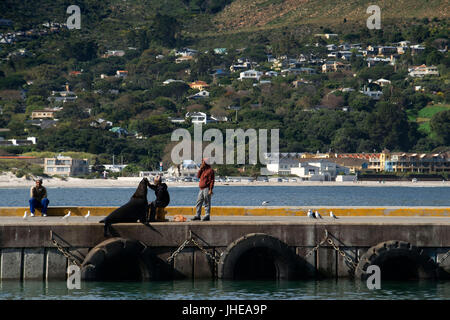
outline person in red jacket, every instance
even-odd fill
[[[199,170],[197,176],[199,179],[199,185],[200,189],[197,200],[196,205],[196,214],[192,220],[200,220],[201,214],[201,208],[204,203],[205,209],[205,215],[202,221],[210,221],[210,216],[211,198],[213,194],[213,190],[215,177],[214,171],[208,163],[208,158],[203,158],[202,162]]]

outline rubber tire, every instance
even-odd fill
[[[366,280],[369,275],[365,274],[365,272],[370,265],[376,265],[389,256],[406,256],[413,260],[420,268],[418,275],[420,279],[431,279],[436,278],[437,267],[434,261],[427,255],[423,253],[423,251],[407,242],[399,240],[390,240],[379,244],[370,248],[360,259],[355,271],[355,275],[356,279]]]
[[[219,279],[227,279],[232,280],[235,278],[234,271],[236,265],[241,256],[250,249],[261,247],[269,248],[275,255],[278,272],[278,279],[292,280],[297,278],[301,268],[301,264],[297,256],[288,246],[288,245],[276,238],[263,233],[252,233],[244,236],[231,243],[222,254],[218,266],[218,275]]]
[[[137,256],[142,262],[141,255],[145,247],[141,242],[135,240],[117,237],[103,241],[99,244],[89,251],[81,266],[81,278],[85,281],[95,281],[101,278],[98,272],[105,261],[117,255],[126,253],[128,255]],[[148,266],[144,263],[141,267],[141,273],[143,280],[145,280],[149,278]]]

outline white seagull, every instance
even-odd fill
[[[27,218],[27,211],[25,211],[24,214],[23,219],[26,220]]]
[[[267,205],[270,201],[264,201],[263,200],[262,205]]]
[[[88,211],[88,212],[84,217],[87,221],[90,216],[90,211]]]
[[[338,219],[338,217],[334,215],[332,211],[330,211],[330,217],[335,218],[333,219]]]
[[[310,219],[311,218],[315,219],[316,218],[314,214],[310,208],[307,213],[307,215]]]
[[[69,218],[71,214],[71,211],[69,211],[66,215],[61,218],[64,220],[65,220]]]
[[[318,218],[323,219],[319,212],[317,211],[315,211],[315,215],[317,219]]]

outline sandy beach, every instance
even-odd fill
[[[406,181],[387,181],[383,183],[372,181],[346,182],[317,182],[313,181],[281,182],[268,182],[256,181],[254,182],[216,182],[215,186],[335,186],[352,186],[383,187],[390,186],[413,187],[450,187],[450,181],[420,181],[416,182]],[[136,187],[141,178],[137,177],[120,177],[117,179],[83,179],[70,177],[65,180],[57,178],[43,178],[43,185],[48,187],[63,188],[107,188],[130,187]],[[2,174],[0,177],[0,188],[23,188],[30,187],[34,185],[33,179],[19,178],[12,174]],[[197,187],[199,182],[167,182],[168,187]]]

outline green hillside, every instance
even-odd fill
[[[339,2],[328,0],[108,0],[104,1],[82,0],[76,2],[81,7],[81,30],[69,30],[63,25],[69,16],[65,11],[72,2],[64,0],[17,1],[3,0],[0,4],[0,138],[6,152],[14,154],[33,152],[38,155],[77,152],[102,163],[109,162],[113,155],[120,156],[135,169],[148,170],[158,168],[162,159],[165,167],[170,163],[171,133],[178,128],[192,129],[191,112],[203,112],[217,120],[207,123],[206,128],[280,129],[280,151],[285,152],[312,152],[333,150],[337,152],[372,152],[378,150],[429,151],[450,146],[450,136],[448,131],[450,94],[449,86],[450,60],[448,50],[449,34],[446,1],[402,0],[376,2],[382,9],[382,30],[368,30],[365,24],[369,0]],[[409,76],[410,68],[422,65],[433,66],[433,74],[416,79]],[[391,49],[401,40],[408,40],[412,46],[401,53],[380,53],[378,49]],[[12,139],[36,137],[37,144],[12,145]],[[33,112],[46,109],[55,119],[42,121]],[[377,99],[361,90],[368,88],[382,91],[383,95]],[[242,78],[241,71],[255,69],[260,76]],[[316,33],[338,33],[337,38],[327,39],[316,37]],[[199,97],[198,81],[205,82],[207,92]],[[380,88],[374,80],[388,79],[391,84]],[[340,45],[330,50],[329,44]],[[52,29],[42,24],[52,23]],[[327,69],[334,64],[335,70]]]

